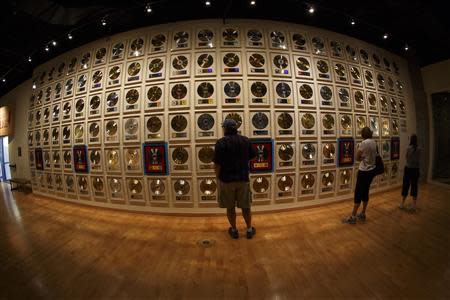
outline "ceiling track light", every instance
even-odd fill
[[[34,91],[37,87],[35,82],[33,82],[32,87],[32,88]]]
[[[357,25],[356,24],[355,20],[353,19],[351,19],[350,24],[353,26]]]
[[[56,46],[57,44],[58,43],[54,40],[51,42],[53,46]]]
[[[257,1],[253,0],[249,2],[250,6],[256,6],[256,2]]]
[[[5,83],[6,82],[6,78],[2,78],[2,82]]]
[[[383,36],[383,40],[384,38],[385,40],[389,38],[387,37],[389,37],[387,33],[386,32]]]
[[[68,39],[71,40],[73,39],[73,35],[70,33],[68,33],[67,36]]]
[[[107,25],[106,18],[107,17],[101,19],[101,24],[102,26],[106,26]]]
[[[30,55],[28,58],[28,62],[32,62],[32,59]]]
[[[149,14],[153,11],[152,10],[150,3],[148,3],[145,7],[145,11],[148,15]]]
[[[210,7],[211,5],[211,1],[207,0],[204,2],[204,3],[206,7]]]
[[[408,44],[405,44],[404,49],[406,51],[410,50],[409,49],[409,48]]]
[[[49,52],[50,49],[48,45],[46,45],[44,49],[46,52]]]
[[[316,9],[312,6],[311,5],[308,9],[308,13],[310,14],[314,14],[315,10]]]

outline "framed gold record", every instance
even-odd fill
[[[291,49],[294,51],[298,51],[305,52],[309,53],[310,49],[310,46],[308,37],[306,33],[305,32],[295,31],[297,32],[292,32],[290,33],[290,37]]]
[[[317,114],[314,112],[299,112],[299,121],[300,135],[304,136],[308,136],[312,137],[317,135]]]
[[[184,173],[192,171],[191,163],[192,159],[192,154],[190,145],[170,145],[169,148],[169,160],[170,160],[169,164],[171,169],[171,173]]]
[[[400,134],[400,123],[398,119],[391,119],[391,135],[394,136],[399,136]]]
[[[210,144],[196,144],[196,162],[197,172],[203,172],[201,173],[207,172],[209,173],[214,171],[214,161],[213,163],[214,155],[214,147],[215,147],[214,143]]]
[[[387,117],[382,117],[381,120],[381,136],[384,137],[389,137],[390,135],[390,119]]]
[[[369,127],[372,131],[374,137],[378,137],[380,134],[379,121],[379,117],[377,116],[371,115],[368,120],[369,124]]]
[[[291,77],[291,65],[289,57],[290,56],[286,53],[271,53],[270,56],[272,75],[272,76],[283,77]]]
[[[43,152],[43,157],[44,169],[50,169],[51,167],[51,157],[50,150],[48,149],[44,149]]]
[[[272,83],[272,96],[274,103],[275,106],[284,107],[282,106],[287,106],[292,107],[294,103],[294,95],[295,93],[292,82],[287,80],[273,80]]]
[[[76,186],[75,176],[73,175],[65,174],[64,177],[64,181],[65,193],[70,194],[76,194],[77,191]]]
[[[282,137],[287,137],[294,138],[295,136],[295,116],[294,112],[290,111],[276,111],[275,114],[275,120],[276,136],[281,138]]]
[[[406,103],[405,99],[401,98],[398,99],[399,115],[402,116],[406,116]]]
[[[368,68],[362,68],[362,69],[364,80],[365,87],[368,89],[374,89],[377,87],[375,86],[376,80],[374,74],[372,70]]]
[[[357,111],[365,112],[366,110],[366,104],[367,100],[366,99],[364,90],[358,89],[352,89],[353,101],[354,110]]]
[[[359,52],[357,48],[353,45],[349,44],[347,44],[345,48],[345,50],[346,56],[348,61],[354,63],[359,64]]]
[[[380,72],[375,72],[375,77],[376,85],[378,90],[386,90],[386,83],[387,85],[386,79],[386,75]]]
[[[335,105],[335,99],[334,90],[332,85],[321,84],[317,84],[317,92],[319,103],[319,105],[321,109],[333,109],[334,111]]]
[[[51,129],[51,143],[54,147],[55,146],[59,145],[60,137],[60,127],[58,126],[53,126]]]
[[[122,156],[119,148],[105,148],[104,152],[105,158],[105,163],[107,172],[121,173],[122,169]]]
[[[321,118],[320,122],[321,128],[321,136],[325,137],[329,137],[336,136],[336,130],[337,126],[336,115],[334,112],[324,112],[326,113],[321,113]]]
[[[329,40],[329,42],[330,52],[332,57],[337,58],[343,59],[345,56],[345,52],[344,47],[341,41],[335,40]]]
[[[366,49],[361,48],[360,50],[359,48],[359,53],[361,64],[368,66],[372,66],[369,53]]]
[[[138,147],[127,147],[123,149],[123,156],[124,160],[125,172],[130,173],[138,173],[142,172],[142,165],[141,156],[142,158],[141,151],[141,147],[137,146]]]
[[[339,125],[339,135],[342,136],[346,136],[348,137],[353,136],[353,118],[351,114],[346,113],[342,113],[338,115],[340,116],[339,117],[338,121]]]
[[[135,83],[139,83],[142,81],[144,72],[144,61],[142,60],[134,60],[136,61],[131,61],[127,62],[126,69],[126,83],[131,84]]]
[[[170,186],[168,183],[168,179],[163,177],[158,178],[152,177],[148,177],[147,179],[146,177],[146,182],[149,199],[151,203],[164,204],[168,205]]]
[[[89,177],[85,175],[77,175],[76,178],[77,185],[77,189],[78,195],[80,200],[91,200],[89,199],[90,193],[90,184]]]
[[[45,173],[44,178],[45,178],[45,182],[47,189],[49,192],[53,190],[55,185],[54,183],[53,174],[51,173]]]
[[[52,123],[53,124],[59,123],[61,114],[61,104],[59,103],[52,105],[52,113],[51,117]],[[32,117],[33,115],[34,114],[29,115]]]
[[[390,114],[393,115],[397,115],[398,113],[398,103],[396,98],[391,96],[389,98],[390,110]]]
[[[252,194],[252,199],[253,203],[265,203],[272,200],[272,176],[270,175],[260,175],[262,174],[254,175],[252,174],[250,177],[250,187]]]
[[[148,81],[157,80],[161,80],[165,79],[167,66],[166,63],[166,57],[164,56],[151,56],[146,59],[146,65],[145,63],[146,69],[146,80]]]
[[[225,106],[243,106],[243,99],[244,95],[243,88],[243,81],[241,80],[229,79],[231,80],[222,80],[222,105]]]
[[[175,202],[174,204],[175,206],[180,205],[182,205],[186,203],[191,203],[192,201],[193,185],[192,178],[184,177],[171,177],[170,182],[171,180],[171,184],[172,200],[173,198]]]
[[[276,168],[281,170],[284,169],[290,169],[295,168],[296,154],[296,143],[293,141],[287,141],[283,142],[278,142],[276,143],[275,154]]]
[[[175,29],[172,33],[172,42],[171,51],[180,50],[185,50],[190,48],[191,46],[191,34],[190,30],[186,30],[185,28],[181,29]]]
[[[173,114],[169,114],[169,139],[172,140],[189,140],[190,138],[190,120],[191,118],[189,113],[171,113]]]
[[[102,89],[104,85],[105,77],[105,69],[103,68],[98,68],[100,69],[96,69],[91,72],[90,85],[90,91],[94,91]]]
[[[381,141],[381,155],[384,161],[385,160],[390,160],[391,156],[391,143],[390,139],[384,139],[382,140]]]
[[[65,170],[69,170],[72,171],[72,149],[68,148],[64,148],[63,150],[62,148],[63,161],[63,165]]]
[[[42,112],[43,117],[43,121],[44,125],[48,125],[50,122],[50,115],[51,107],[49,106],[47,106],[43,108],[43,114]]]
[[[200,52],[195,54],[195,74],[198,76],[211,76],[216,75],[216,56],[214,52]]]
[[[347,65],[344,63],[340,61],[332,61],[334,76],[336,82],[339,83],[347,84],[348,82],[348,72]]]
[[[349,191],[352,189],[353,185],[353,175],[354,173],[353,168],[342,168],[344,169],[340,169],[337,171],[338,177],[337,181],[338,191]]]
[[[103,64],[106,63],[108,48],[104,46],[100,47],[95,49],[97,50],[94,51],[93,60],[94,63],[93,64],[94,66],[98,66]]]
[[[249,100],[249,105],[252,106],[268,106],[270,105],[269,100],[270,96],[269,91],[269,81],[267,80],[249,80],[247,81]]]
[[[216,81],[214,80],[204,80],[200,81],[196,81],[195,84],[195,91],[194,89],[195,97],[195,106],[198,107],[204,107],[215,106],[217,103],[217,90]]]
[[[164,103],[163,99],[165,98],[165,88],[164,84],[150,84],[152,85],[147,85],[145,88],[145,93],[143,96],[145,100],[145,110],[158,110],[163,108],[164,107]]]
[[[313,83],[303,82],[296,81],[296,85],[297,97],[298,101],[298,105],[300,108],[305,107],[315,108],[316,107],[315,100],[316,99],[315,94],[315,88]]]
[[[143,36],[139,36],[141,37],[137,37],[130,39],[128,49],[128,58],[139,57],[143,55],[144,55],[145,49],[145,37]]]
[[[91,66],[92,57],[92,53],[91,51],[87,51],[83,53],[79,59],[79,70],[86,70],[90,68]]]
[[[323,194],[333,194],[335,190],[336,182],[336,170],[322,170],[321,174],[320,189],[320,193]]]
[[[164,140],[164,132],[165,132],[163,124],[164,124],[164,115],[162,114],[151,114],[145,116],[145,121],[144,126],[145,130],[145,141],[153,141]]]
[[[51,99],[52,95],[52,86],[50,85],[45,88],[45,95],[44,99],[45,101],[43,102],[48,103],[49,103]]]
[[[288,35],[284,31],[277,29],[271,29],[273,30],[268,30],[268,34],[269,48],[280,50],[288,50],[288,39],[289,39]]]
[[[109,200],[114,204],[125,204],[125,194],[124,192],[126,188],[124,184],[123,178],[119,176],[108,176],[106,182],[107,182],[108,196]]]
[[[73,142],[76,144],[85,144],[86,138],[86,132],[85,123],[83,122],[79,123],[77,123],[73,124]],[[64,128],[63,130],[63,137],[64,135]]]
[[[62,61],[61,61],[57,64],[56,73],[56,78],[60,79],[66,75],[66,70],[67,66],[66,62]]]
[[[314,196],[316,188],[317,174],[316,172],[303,172],[305,173],[300,173],[299,178],[299,195],[301,199],[305,198],[309,199]]]
[[[245,33],[246,45],[249,48],[263,48],[265,44],[264,32],[262,29],[255,27],[251,27],[246,29]]]
[[[179,82],[171,82],[169,85],[169,90],[170,100],[169,107],[172,108],[188,108],[190,105],[190,101],[191,97],[190,92],[190,82],[188,81],[183,81]]]
[[[253,76],[263,76],[268,75],[268,71],[269,65],[266,54],[265,52],[248,51],[246,54],[247,60],[247,74]]]
[[[363,79],[362,79],[364,75],[363,75],[361,67],[358,65],[349,64],[348,66],[349,72],[349,78],[351,85],[361,87],[363,86]]]
[[[102,172],[103,170],[103,153],[101,149],[102,148],[89,148],[88,151],[88,157],[90,169],[91,172],[95,173]]]
[[[62,159],[61,155],[61,151],[58,149],[52,151],[52,158],[51,156],[52,162],[52,167],[55,169],[61,169]]]
[[[126,51],[126,41],[114,41],[111,43],[110,50],[110,57],[109,61],[112,62],[118,61],[124,59]]]
[[[105,93],[104,100],[104,108],[105,110],[104,114],[106,115],[110,115],[119,114],[122,104],[121,106],[121,101],[124,101],[121,97],[121,90],[111,90],[113,91],[108,91]]]
[[[141,111],[142,93],[142,91],[141,86],[133,86],[135,87],[131,87],[124,90],[124,94],[123,109],[124,114],[133,113],[137,113]]]
[[[191,54],[189,53],[179,53],[177,54],[173,54],[170,59],[170,78],[177,78],[188,77],[190,76],[191,60]]]
[[[197,28],[195,37],[196,39],[195,47],[198,48],[212,48],[216,47],[216,36],[215,31],[212,26],[208,27],[204,26],[206,27]]]
[[[382,62],[383,60],[383,64],[382,64],[384,68],[387,72],[391,72],[391,64],[390,60],[386,57],[383,57]]]
[[[379,54],[374,52],[372,54],[372,58],[373,66],[378,69],[379,69],[383,68],[381,66],[381,58]]]
[[[67,76],[76,73],[78,64],[78,58],[76,57],[70,57],[66,64],[67,64],[67,70],[65,75]],[[43,84],[43,83],[41,79],[41,84]],[[42,75],[41,78],[42,79]]]
[[[87,103],[88,107],[88,113],[89,117],[101,117],[103,98],[103,94],[99,94],[101,93],[97,94],[93,94],[88,96],[89,102]]]
[[[64,97],[69,97],[74,95],[74,77],[69,77],[71,78],[66,78],[65,82],[64,83]],[[39,93],[38,95],[38,102],[39,100]]]
[[[91,185],[92,189],[92,194],[94,198],[95,201],[103,202],[107,201],[105,200],[106,194],[106,190],[107,190],[105,178],[102,176],[96,175],[94,176],[90,176]]]
[[[330,140],[332,141],[323,141],[322,140],[320,149],[321,153],[320,155],[321,159],[321,165],[324,166],[335,166],[336,164],[337,146],[335,140]]]
[[[57,82],[56,82],[53,87],[53,96],[52,101],[57,101],[61,99],[62,98],[63,86],[63,82],[61,81]]]
[[[74,118],[75,120],[84,119],[86,114],[87,109],[86,106],[87,106],[86,99],[85,97],[76,97],[74,101]]]
[[[72,138],[73,134],[72,129],[72,125],[70,124],[66,124],[62,126],[61,136],[63,145],[71,145],[72,143]],[[39,144],[39,139],[38,139],[35,134],[35,139],[37,144]]]
[[[331,81],[333,80],[332,69],[333,67],[327,59],[321,58],[314,58],[313,61],[315,76],[317,80],[326,81]]]
[[[387,84],[387,88],[389,92],[393,94],[395,93],[395,88],[394,90],[395,84],[394,79],[391,77],[393,76],[387,75],[387,81],[386,79]]]
[[[318,148],[318,144],[314,142],[304,142],[300,143],[300,168],[312,168],[316,167],[317,163],[317,161],[318,157],[317,152],[321,150]]]
[[[252,137],[270,137],[271,135],[271,115],[270,111],[250,111],[249,115],[250,119],[250,130],[251,128],[250,135]]]
[[[144,181],[142,177],[127,177],[125,181],[126,181],[127,191],[128,198],[131,203],[129,204],[134,204],[131,202],[136,201],[142,205],[143,205],[145,200]]]
[[[122,79],[124,75],[123,64],[116,64],[118,65],[113,65],[108,67],[106,76],[106,87],[111,87],[120,86],[122,83]]]
[[[366,91],[366,97],[367,101],[368,111],[374,113],[378,113],[378,98],[376,93],[371,91]]]
[[[123,118],[123,134],[124,138],[123,142],[126,143],[135,143],[140,142],[141,139],[140,134],[141,130],[140,129],[141,124],[139,116],[132,116],[134,117]]]
[[[168,37],[168,33],[166,32],[155,32],[150,35],[149,44],[149,52],[152,53],[158,53],[165,52],[167,51]]]
[[[218,126],[217,117],[217,113],[215,112],[199,112],[195,114],[196,126],[196,139],[217,139],[217,124]]]
[[[54,175],[55,188],[56,192],[60,192],[56,195],[61,196],[64,191],[64,187],[63,178],[62,174],[58,172],[59,173],[54,174]]]
[[[221,74],[224,75],[241,75],[242,73],[242,53],[238,51],[223,51],[225,52],[221,52]]]
[[[356,114],[355,116],[355,120],[354,122],[356,131],[355,135],[360,138],[362,129],[367,126],[370,128],[370,124],[368,122],[367,117],[366,115]]]
[[[275,183],[276,181],[276,196],[277,200],[282,199],[288,198],[292,199],[295,195],[296,190],[295,189],[296,176],[294,173],[290,173],[286,174],[283,173],[276,176]]]
[[[311,58],[308,56],[304,55],[298,56],[300,55],[294,55],[293,58],[294,59],[295,73],[296,78],[304,79],[308,79],[312,80],[313,78],[313,72],[314,68],[313,67]]]
[[[104,128],[104,143],[106,144],[119,143],[120,141],[120,119],[105,119],[103,124]]]
[[[313,36],[311,37],[312,53],[315,55],[326,56],[328,51],[327,50],[326,42],[325,38],[318,36]]]
[[[241,39],[240,32],[239,28],[230,26],[228,26],[221,29],[221,43],[222,47],[240,47],[241,43]]]
[[[199,177],[197,181],[198,186],[198,190],[200,193],[200,197],[199,202],[202,203],[213,202],[214,204],[217,200],[218,193],[217,190],[218,183],[214,175],[209,177]]]
[[[404,86],[403,82],[398,79],[395,82],[396,89],[398,94],[401,95],[403,94]]]

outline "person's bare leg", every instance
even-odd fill
[[[362,212],[361,212],[364,216],[365,214],[368,203],[368,201],[363,201],[363,205]]]
[[[411,206],[413,210],[415,210],[417,206],[416,207],[417,201],[417,197],[413,197],[413,202],[412,206]]]
[[[355,217],[359,208],[360,204],[361,203],[354,203],[354,207],[352,212],[352,216],[353,216]]]
[[[242,208],[242,211],[243,217],[245,221],[247,228],[247,229],[251,229],[252,225],[251,209],[249,208]]]
[[[227,208],[227,215],[229,223],[233,230],[236,230],[236,212],[234,207],[232,208]]]

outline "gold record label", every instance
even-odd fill
[[[234,67],[238,66],[239,62],[240,62],[240,58],[239,58],[238,54],[234,53],[227,53],[223,58],[223,60],[224,64],[228,67]]]
[[[322,176],[322,185],[326,187],[327,187],[331,186],[334,182],[334,177],[333,173],[329,172],[325,172]]]
[[[139,91],[136,89],[130,89],[126,94],[126,102],[131,105],[136,104],[139,99]]]
[[[182,31],[175,33],[174,38],[175,43],[178,45],[187,43],[187,42],[189,38],[189,33]]]
[[[288,175],[285,175],[280,177],[277,184],[280,191],[285,192],[287,192],[291,190],[293,186],[293,181],[292,177]]]
[[[357,118],[356,122],[359,129],[361,129],[365,127],[366,127],[366,120],[364,116],[357,116]]]
[[[314,145],[310,143],[307,143],[302,146],[302,155],[305,159],[310,160],[314,158],[316,153],[316,150]]]
[[[137,119],[133,118],[129,119],[125,122],[125,130],[127,134],[132,135],[137,133],[138,129],[138,127],[139,123]]]
[[[348,103],[350,99],[350,95],[348,89],[344,88],[340,88],[339,91],[339,98],[341,102]]]
[[[350,69],[350,72],[352,76],[355,80],[360,80],[361,76],[360,72],[357,67],[352,66]]]
[[[111,80],[115,80],[118,79],[121,73],[120,67],[119,66],[115,66],[111,68],[109,72],[109,77]]]
[[[71,162],[71,156],[72,158],[71,152],[70,150],[66,150],[63,155],[64,161],[66,164],[70,164]]]
[[[232,28],[228,28],[223,31],[222,35],[225,41],[232,42],[237,40],[239,35],[237,30]]]
[[[351,179],[351,170],[341,170],[340,173],[340,182],[342,185],[347,184],[349,184]]]
[[[335,157],[335,152],[336,150],[334,144],[330,143],[327,143],[323,145],[323,147],[322,152],[324,157],[328,159],[331,159]]]
[[[96,95],[97,96],[93,96],[90,100],[90,108],[93,110],[98,109],[100,105],[100,97]]]
[[[275,89],[278,96],[282,98],[288,98],[291,94],[291,88],[288,83],[283,82],[279,82],[281,83],[278,83]]]
[[[152,133],[156,133],[160,131],[162,127],[162,123],[161,119],[155,116],[151,116],[147,121],[147,123],[146,125],[148,130]]]
[[[173,117],[171,121],[171,126],[173,130],[177,132],[181,132],[185,130],[187,126],[187,119],[182,115],[177,115]]]
[[[315,119],[313,115],[309,113],[306,113],[302,116],[301,121],[301,122],[304,128],[308,129],[312,129],[314,127],[315,123]]]
[[[355,99],[355,102],[358,104],[364,104],[364,96],[362,92],[360,91],[356,91],[354,95]]]
[[[285,112],[283,112],[278,116],[277,121],[278,125],[283,129],[288,129],[292,126],[293,122],[293,118],[292,117],[289,113]]]
[[[180,147],[176,147],[172,153],[172,159],[176,164],[181,165],[185,164],[187,161],[189,156],[187,150],[181,146]]]
[[[197,59],[197,64],[202,68],[208,68],[212,66],[214,60],[212,55],[210,54],[201,54]]]
[[[176,195],[185,195],[189,193],[190,189],[190,187],[189,182],[183,179],[178,179],[174,184],[174,189],[176,193]]]
[[[322,123],[324,127],[325,128],[329,130],[334,128],[335,122],[334,117],[330,114],[325,114],[322,119]]]
[[[117,122],[113,120],[111,120],[107,122],[106,127],[106,131],[107,135],[112,136],[114,136],[117,132]]]
[[[119,97],[118,93],[116,92],[112,92],[108,95],[106,103],[108,107],[114,107],[118,103]]]
[[[273,58],[273,62],[276,67],[280,69],[286,69],[288,65],[288,58],[286,56],[282,55],[277,55]]]
[[[247,35],[248,39],[252,42],[260,42],[262,40],[263,36],[261,32],[259,30],[255,29],[250,29],[247,33]]]
[[[318,60],[317,63],[317,69],[318,69],[320,73],[327,73],[329,72],[329,68],[328,63],[323,60]]]
[[[140,181],[136,179],[130,179],[128,182],[128,187],[131,194],[140,194],[142,191],[142,185]]]
[[[91,163],[95,164],[96,165],[100,164],[101,155],[100,151],[96,150],[93,150],[90,154],[90,159]]]
[[[212,96],[214,92],[214,88],[212,84],[208,82],[203,82],[199,84],[197,88],[197,94],[202,98],[208,98]]]
[[[344,130],[347,130],[351,128],[351,120],[350,116],[346,115],[342,115],[341,118],[341,125]]]
[[[80,137],[81,139],[84,133],[84,130],[83,125],[78,124],[78,125],[75,126],[74,131],[75,138],[79,139]]]
[[[155,102],[160,100],[162,95],[162,89],[158,86],[153,86],[148,90],[147,95],[147,99],[151,102]]]
[[[211,195],[215,193],[217,188],[216,181],[213,179],[208,179],[210,178],[201,180],[200,185],[200,191],[205,195]]]
[[[112,193],[119,193],[121,190],[122,189],[120,181],[116,178],[113,178],[109,180],[109,185]]]
[[[84,177],[78,177],[78,185],[80,189],[80,192],[84,192],[87,191],[88,187],[88,183],[86,178]]]
[[[78,99],[80,100],[77,100],[75,107],[76,107],[76,111],[78,112],[82,112],[84,108],[84,104],[85,104],[83,99]]]
[[[269,180],[268,182],[267,178],[263,177],[259,176],[261,177],[256,177],[253,181],[252,187],[253,185],[253,190],[257,193],[263,193],[268,191],[269,187]]]
[[[186,68],[188,64],[188,59],[186,56],[182,55],[178,55],[173,59],[172,64],[173,68],[177,70],[182,70]]]
[[[200,161],[205,164],[211,164],[214,158],[214,149],[215,148],[206,146],[204,147],[203,147],[199,150],[198,155]]]
[[[151,181],[150,186],[151,192],[155,195],[159,195],[163,194],[165,190],[165,186],[163,181],[159,179],[157,179]]]
[[[264,66],[265,64],[265,59],[262,54],[254,53],[249,57],[249,62],[251,65],[252,66],[256,68],[260,68]]]
[[[139,151],[140,150],[134,149],[127,149],[126,152],[126,161],[128,166],[133,166],[135,167],[139,165],[140,156]]]
[[[283,144],[279,146],[278,154],[279,158],[284,161],[288,161],[292,159],[294,154],[294,151],[291,145],[289,144]]]
[[[141,67],[141,66],[139,62],[134,62],[130,64],[128,68],[128,75],[131,76],[135,76],[140,73]]]
[[[345,77],[345,67],[340,63],[336,63],[334,69],[337,75],[343,77]]]
[[[305,189],[309,189],[313,188],[313,187],[315,183],[315,179],[314,175],[310,173],[311,174],[307,174],[303,175],[301,182],[302,187]]]
[[[308,99],[312,98],[313,94],[313,90],[310,85],[306,84],[302,84],[299,89],[300,93],[300,94],[303,98]]]
[[[174,85],[171,90],[171,94],[174,99],[180,100],[185,98],[187,94],[187,88],[185,84],[180,83]]]
[[[95,123],[91,123],[89,127],[89,132],[92,137],[94,137],[98,136],[100,129],[98,123],[94,122]]]
[[[211,30],[207,29],[203,29],[199,31],[197,35],[198,39],[202,42],[209,42],[213,40],[214,34]]]
[[[95,55],[96,60],[101,60],[105,57],[106,53],[106,48],[102,48],[98,49]]]
[[[330,101],[332,98],[333,93],[330,87],[326,86],[322,86],[320,89],[320,94],[323,100]]]
[[[108,165],[112,167],[117,167],[119,163],[119,154],[117,150],[110,150],[109,152],[108,150],[107,159]]]
[[[212,129],[215,123],[214,117],[211,115],[207,113],[203,113],[205,114],[202,114],[198,117],[197,124],[200,129],[204,131],[207,131]]]
[[[124,49],[124,44],[122,42],[118,42],[120,43],[115,44],[112,49],[112,52],[113,56],[118,56],[122,54]]]
[[[148,66],[150,72],[155,73],[159,72],[163,69],[164,65],[164,64],[163,60],[159,58],[154,58],[156,59],[152,59]]]
[[[133,52],[139,54],[139,51],[143,48],[144,42],[142,38],[138,38],[138,39],[133,40],[130,47]]]
[[[303,71],[308,71],[310,68],[310,64],[308,60],[306,58],[302,57],[298,57],[296,61],[296,64],[299,69]]]
[[[242,120],[241,116],[237,113],[230,113],[225,117],[225,121],[227,119],[232,119],[237,123],[237,127],[238,129],[240,128],[242,124]]]
[[[241,90],[240,84],[234,81],[230,81],[225,84],[224,89],[225,94],[229,97],[236,97],[240,94]]]
[[[166,42],[166,38],[165,35],[161,34],[159,34],[151,38],[151,44],[155,47],[159,47],[163,46]]]
[[[263,97],[265,96],[267,92],[267,88],[265,84],[262,82],[258,81],[251,84],[251,93],[256,97]]]
[[[96,70],[98,71],[95,71],[92,77],[94,85],[95,84],[99,84],[103,77],[103,72],[100,70]]]
[[[261,112],[258,112],[254,114],[252,118],[252,122],[253,126],[257,129],[263,129],[267,127],[269,122],[269,120],[266,114]]]
[[[68,139],[70,138],[71,131],[70,127],[64,127],[63,130],[63,139],[67,140]],[[37,137],[36,140],[38,140]]]
[[[95,191],[100,192],[102,192],[104,189],[104,184],[102,179],[97,177],[93,179],[93,186],[95,190]]]
[[[368,71],[370,70],[365,70],[364,74],[365,76],[366,81],[370,83],[374,82],[373,81],[373,76],[372,72]]]

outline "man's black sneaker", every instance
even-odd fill
[[[231,226],[228,231],[229,235],[234,239],[238,239],[239,237],[239,233],[237,229],[233,230],[233,229]]]
[[[248,229],[246,235],[247,239],[252,239],[252,238],[256,233],[256,229],[253,227],[251,227],[251,231],[248,231]]]

